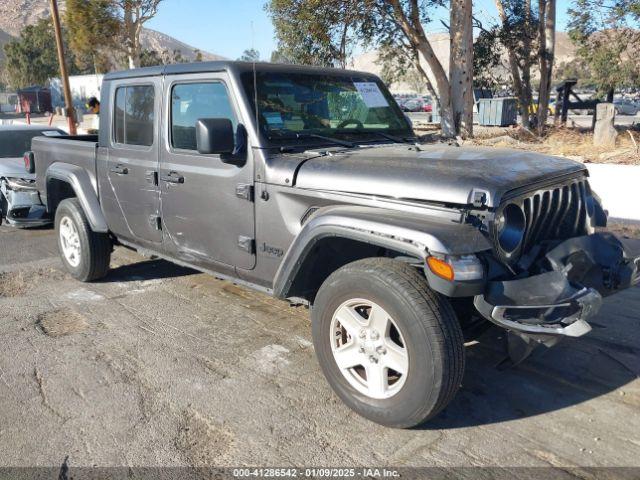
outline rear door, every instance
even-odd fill
[[[160,166],[160,182],[165,251],[173,252],[180,259],[202,265],[217,263],[249,270],[255,266],[254,225],[254,211],[251,193],[253,186],[253,166],[248,151],[243,166],[226,163],[222,155],[202,155],[197,152],[195,130],[197,120],[203,118],[227,118],[231,120],[236,132],[241,122],[238,106],[234,99],[227,73],[215,73],[166,76],[165,81],[165,112],[166,124]]]
[[[111,98],[112,104],[111,132],[110,145],[107,163],[107,173],[111,192],[103,192],[115,200],[117,208],[106,209],[109,215],[119,218],[112,221],[108,219],[109,225],[118,226],[123,231],[115,231],[117,235],[137,241],[161,243],[162,237],[159,220],[158,155],[159,144],[158,140],[159,122],[162,97],[162,81],[160,77],[142,79],[138,82],[126,81],[114,82]]]

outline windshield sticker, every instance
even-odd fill
[[[375,82],[352,82],[358,91],[367,107],[371,108],[384,107],[390,106],[384,96]]]
[[[284,123],[281,114],[278,112],[264,112],[262,113],[269,127],[273,129],[280,129],[284,127]]]
[[[57,136],[61,136],[61,132],[57,131],[43,131],[42,134],[43,135],[48,137]]]

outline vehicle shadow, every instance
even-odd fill
[[[438,417],[424,425],[422,429],[450,429],[491,424],[539,415],[572,406],[621,388],[640,376],[640,288],[634,288],[606,300],[602,310],[592,323],[593,330],[584,337],[573,339],[567,338],[551,349],[542,348],[518,366],[502,368],[501,364],[506,357],[503,345],[505,332],[493,327],[479,338],[479,342],[467,347],[466,371],[462,386],[454,400]]]
[[[173,278],[187,276],[199,273],[195,270],[177,265],[161,259],[151,259],[119,266],[111,269],[106,277],[98,281],[98,283],[124,282],[131,281],[142,281]]]

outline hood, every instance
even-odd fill
[[[584,165],[571,160],[524,151],[483,147],[460,147],[441,145],[421,146],[419,151],[414,147],[396,145],[392,146],[341,151],[330,156],[317,156],[302,162],[295,178],[295,186],[299,188],[325,190],[416,200],[465,205],[473,202],[473,190],[487,192],[486,206],[491,207],[497,206],[506,192],[565,175],[586,171]]]
[[[35,174],[30,174],[26,172],[23,157],[19,157],[17,158],[0,158],[0,178],[4,177],[9,178],[19,178],[29,180],[35,180]]]

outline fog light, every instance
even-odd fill
[[[431,256],[427,258],[427,264],[432,273],[439,277],[449,281],[466,281],[479,280],[484,277],[484,271],[481,261],[474,255],[463,255],[461,256],[446,256],[442,258]]]

